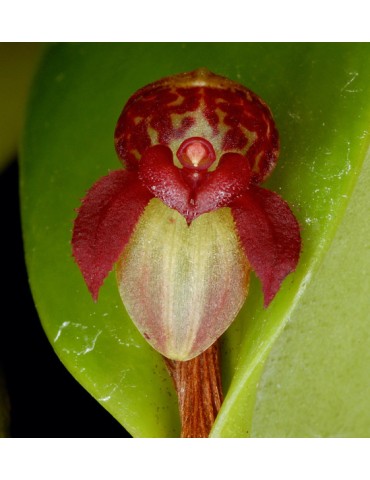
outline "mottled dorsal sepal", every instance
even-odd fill
[[[256,184],[262,182],[274,168],[277,160],[279,149],[278,133],[268,106],[254,93],[240,84],[214,74],[205,69],[200,69],[189,73],[172,76],[151,84],[139,90],[128,101],[119,119],[115,133],[115,141],[117,152],[122,162],[130,169],[137,169],[138,163],[147,148],[158,144],[169,146],[174,154],[174,163],[181,166],[175,154],[183,142],[190,137],[201,137],[211,143],[216,155],[216,160],[211,169],[216,168],[222,154],[228,152],[239,153],[246,157],[252,171],[252,182]]]

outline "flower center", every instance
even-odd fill
[[[200,171],[208,169],[216,159],[215,151],[211,143],[202,137],[192,137],[185,140],[180,146],[177,152],[177,156],[184,168]]]

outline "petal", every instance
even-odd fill
[[[188,226],[184,218],[176,211],[170,209],[158,199],[152,199],[141,218],[130,241],[117,264],[117,279],[121,297],[130,316],[139,330],[152,346],[166,357],[176,360],[188,360],[196,356],[213,344],[232,322],[243,304],[247,294],[250,268],[236,234],[232,217],[229,209],[221,209],[199,217]]]
[[[188,214],[190,206],[189,202],[190,200],[191,188],[185,183],[180,169],[173,164],[173,156],[172,152],[168,147],[161,145],[155,145],[146,150],[140,162],[139,171],[139,176],[142,182],[152,193],[156,197],[160,199],[171,208],[175,209],[184,216]]]
[[[152,193],[156,197],[160,199],[168,206],[175,209],[185,217],[188,224],[198,216],[229,204],[234,198],[242,193],[248,186],[251,176],[250,168],[243,155],[236,153],[227,153],[223,155],[216,170],[211,172],[194,172],[190,170],[177,168],[173,163],[173,156],[171,151],[167,146],[157,145],[147,149],[142,158],[139,168],[139,176],[143,183]],[[187,177],[185,173],[202,177],[198,186],[195,178],[192,186],[192,177]]]
[[[233,203],[232,212],[243,248],[252,268],[262,282],[264,295],[264,304],[266,308],[278,291],[283,280],[289,273],[295,270],[299,258],[301,247],[300,229],[297,221],[286,202],[274,192],[252,185],[249,190]]]
[[[247,187],[251,178],[251,170],[243,155],[236,153],[226,153],[221,158],[218,166],[215,171],[210,172],[205,181],[201,184],[197,190],[195,198],[195,208],[198,215],[215,210],[217,208],[229,205],[232,200],[243,192]]]
[[[117,170],[102,178],[93,185],[83,200],[74,224],[72,243],[73,255],[84,277],[86,283],[94,299],[97,299],[100,287],[127,243],[142,212],[152,196],[138,181],[137,174],[123,170]]]

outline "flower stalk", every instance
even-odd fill
[[[208,437],[214,423],[223,401],[223,396],[220,365],[220,355],[218,342],[215,342],[212,346],[196,357],[187,361],[174,361],[164,357],[168,369],[174,382],[176,391],[178,396],[178,400],[181,423],[181,438],[204,438]]]

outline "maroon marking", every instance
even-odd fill
[[[237,83],[209,73],[197,71],[166,78],[142,88],[129,99],[118,121],[115,133],[115,141],[117,152],[122,162],[132,169],[137,169],[138,161],[148,147],[155,144],[168,145],[175,139],[186,140],[189,129],[195,122],[194,113],[200,111],[211,128],[214,135],[219,134],[221,126],[227,127],[222,144],[221,151],[215,153],[218,159],[223,153],[234,151],[244,154],[252,170],[252,183],[257,184],[265,180],[276,164],[279,150],[278,133],[268,107],[257,95]],[[244,130],[255,133],[255,141],[248,147],[248,137]],[[173,122],[173,114],[178,116],[179,126],[175,128]],[[153,144],[149,132],[156,132],[157,138]],[[222,113],[223,119],[219,118],[218,111]],[[205,140],[212,142],[211,138]]]

